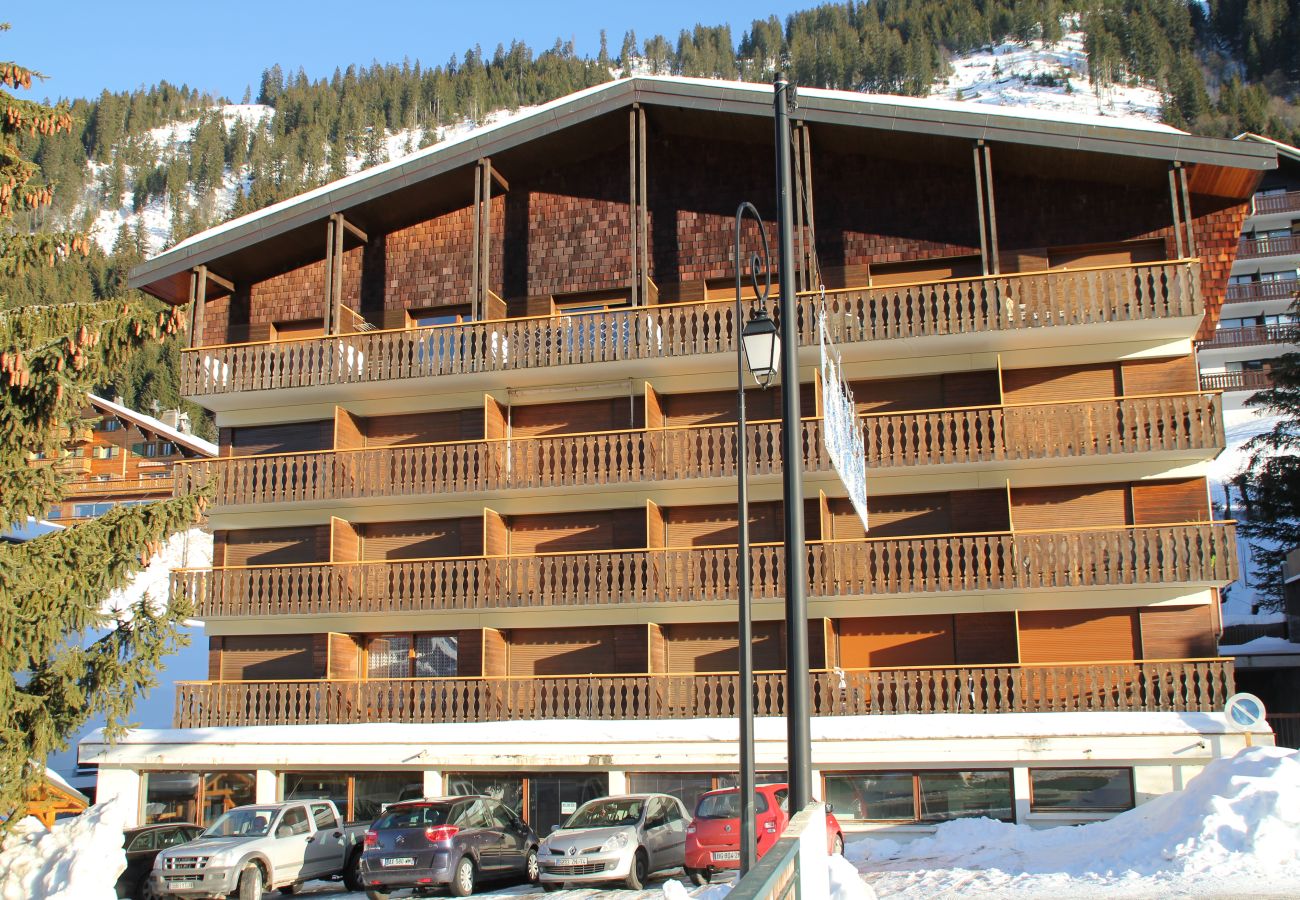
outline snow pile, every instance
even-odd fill
[[[828,857],[829,881],[829,900],[876,900],[877,895],[873,889],[863,881],[855,866],[840,854],[834,854]]]
[[[211,565],[213,541],[212,536],[196,527],[190,530],[172,535],[159,553],[155,554],[146,567],[135,575],[126,587],[112,592],[106,600],[104,608],[109,615],[128,617],[130,607],[144,599],[152,605],[165,604],[169,595],[170,570],[177,568],[203,568]]]
[[[1077,17],[1066,17],[1061,21],[1065,32],[1060,41],[1050,44],[1038,40],[1023,44],[1010,41],[950,60],[952,74],[932,88],[932,97],[1012,107],[1025,107],[1056,112],[1139,118],[1156,121],[1161,118],[1162,94],[1150,86],[1116,84],[1103,87],[1090,84],[1084,32],[1080,30]]]
[[[57,822],[49,831],[35,818],[27,818],[15,825],[0,849],[0,900],[116,900],[115,882],[127,865],[123,849],[125,817],[118,803],[111,802],[92,807],[80,816]]]
[[[1257,747],[1212,762],[1181,791],[1168,793],[1108,821],[1043,830],[984,819],[965,819],[939,825],[934,835],[903,846],[889,840],[867,840],[848,845],[847,854],[883,895],[905,890],[915,896],[939,896],[960,889],[962,893],[995,893],[1001,896],[1152,896],[1179,891],[1197,896],[1239,895],[1257,892],[1281,895],[1300,888],[1300,753],[1285,748]]]
[[[680,881],[675,879],[668,879],[662,886],[662,894],[663,900],[723,900],[731,891],[734,886],[731,882],[706,886],[693,893]]]
[[[1219,645],[1220,654],[1231,656],[1289,654],[1300,655],[1300,643],[1295,643],[1281,637],[1266,636],[1257,638],[1243,644],[1233,645]]]

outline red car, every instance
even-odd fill
[[[697,884],[707,884],[715,872],[738,869],[740,835],[739,812],[739,792],[736,787],[708,792],[701,796],[686,835],[685,872]],[[756,856],[760,859],[782,834],[789,821],[787,806],[788,786],[784,783],[759,785],[755,789]],[[826,815],[828,853],[841,853],[844,845],[842,828],[828,807]]]

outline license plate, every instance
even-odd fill
[[[414,866],[414,858],[408,857],[394,857],[392,858],[382,858],[382,864],[384,867],[399,866]]]
[[[712,853],[712,859],[715,861],[739,861],[740,856],[739,851],[720,851]]]
[[[185,881],[171,881],[166,884],[167,890],[185,890],[192,889],[196,886],[193,882]]]
[[[588,864],[588,859],[585,857],[566,857],[563,861],[562,865],[573,866],[584,866]]]

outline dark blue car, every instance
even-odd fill
[[[360,866],[361,879],[370,900],[387,900],[391,891],[408,888],[429,890],[446,885],[454,896],[469,896],[480,879],[513,878],[535,882],[538,877],[538,836],[514,811],[491,797],[471,796],[438,798],[398,803],[388,807],[366,834]]]

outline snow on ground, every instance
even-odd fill
[[[1076,17],[1066,17],[1063,21],[1066,31],[1061,40],[1053,44],[1035,41],[1024,44],[1011,41],[951,60],[952,74],[932,88],[932,97],[1010,107],[1024,107],[1055,112],[1139,118],[1155,121],[1160,119],[1162,103],[1160,92],[1148,86],[1113,85],[1101,88],[1090,83],[1084,33],[1079,29]]]
[[[1018,898],[1120,898],[1297,896],[1300,886],[1300,751],[1258,746],[1212,762],[1181,791],[1168,793],[1107,821],[1042,830],[985,819],[964,819],[939,825],[934,835],[903,845],[882,838],[850,843],[845,852],[880,897],[932,898],[979,895]]]
[[[117,803],[96,805],[82,815],[57,822],[48,830],[35,818],[28,818],[16,824],[0,849],[0,900],[116,900],[115,881],[126,865],[123,843],[124,816]]]

